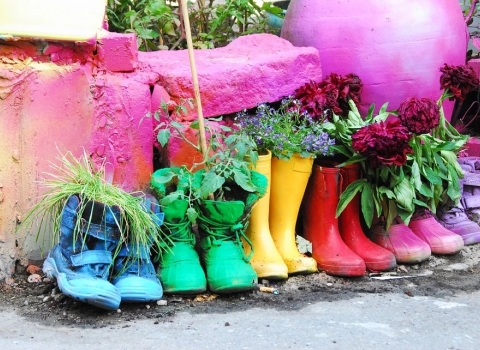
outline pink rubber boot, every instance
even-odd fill
[[[383,222],[379,222],[373,226],[370,232],[370,237],[373,242],[382,247],[392,252],[396,259],[397,263],[402,263],[413,264],[418,263],[427,259],[431,256],[431,249],[427,243],[420,239],[411,231],[409,227],[399,221],[390,226],[389,230],[385,230]]]
[[[458,252],[464,247],[464,243],[462,237],[447,229],[437,222],[429,210],[425,209],[420,209],[414,216],[410,222],[409,227],[413,232],[417,236],[429,245],[433,254],[453,254]]]

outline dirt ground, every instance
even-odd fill
[[[136,304],[122,304],[118,311],[107,311],[67,298],[59,291],[54,282],[44,278],[41,282],[28,282],[27,273],[14,276],[8,283],[0,283],[0,310],[11,309],[30,320],[46,325],[60,324],[67,326],[86,328],[98,328],[115,326],[128,327],[128,322],[141,319],[151,319],[152,323],[169,322],[179,310],[194,313],[225,313],[252,308],[291,310],[300,309],[307,304],[319,301],[333,302],[354,297],[361,293],[401,293],[411,296],[430,296],[438,298],[454,295],[461,292],[472,292],[480,289],[480,244],[466,246],[457,254],[449,256],[433,256],[428,260],[420,264],[411,266],[401,265],[394,270],[379,276],[368,275],[358,278],[342,278],[330,276],[322,272],[304,276],[294,276],[283,282],[262,280],[258,283],[277,288],[278,294],[262,292],[258,290],[242,293],[223,295],[204,294],[195,296],[164,296],[160,303]],[[373,277],[388,278],[382,280]]]

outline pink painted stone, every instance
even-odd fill
[[[361,1],[341,0],[292,0],[288,9],[282,30],[281,36],[297,46],[313,46],[319,50],[324,76],[334,72],[340,74],[356,73],[365,84],[361,109],[364,113],[372,102],[379,108],[384,102],[389,102],[389,109],[395,109],[403,101],[410,96],[427,97],[437,100],[440,96],[439,69],[445,63],[457,65],[465,64],[467,39],[466,28],[458,0],[365,0]],[[451,115],[451,106],[447,118]]]
[[[226,47],[207,50],[195,50],[194,54],[198,76],[204,116],[216,116],[235,113],[247,108],[252,108],[263,102],[275,102],[286,96],[293,94],[294,90],[310,80],[321,81],[322,73],[318,51],[311,47],[295,47],[287,41],[271,34],[254,34],[236,39]],[[173,100],[178,101],[182,98],[194,98],[192,78],[187,49],[178,51],[163,51],[144,53],[139,51],[139,69],[146,72],[155,72],[156,76],[151,84],[157,83],[163,86]],[[192,120],[196,117],[196,110],[192,110],[185,119]]]
[[[137,63],[137,56],[138,52],[137,47],[136,37],[134,33],[127,34],[115,33],[104,31],[102,31],[97,40],[98,42],[98,51],[100,59],[100,66],[105,69],[114,72],[130,72],[135,70]]]

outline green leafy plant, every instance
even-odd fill
[[[165,0],[109,0],[107,10],[107,16],[109,20],[109,29],[118,32],[135,33],[137,37],[139,49],[143,51],[153,51],[161,49],[167,49],[175,45],[181,26],[178,10],[174,8],[171,1]]]
[[[363,120],[350,99],[351,110],[346,118],[334,114],[332,122],[327,123],[327,130],[336,137],[338,143],[334,148],[349,159],[339,166],[359,162],[362,166],[365,177],[350,184],[340,198],[337,212],[338,216],[357,193],[361,193],[362,212],[368,226],[372,223],[373,218],[384,216],[387,228],[398,215],[407,224],[417,208],[426,208],[435,213],[439,203],[455,202],[461,197],[459,178],[464,176],[456,157],[469,137],[459,134],[445,118],[442,103],[444,99],[452,97],[457,93],[461,95],[478,83],[462,66],[447,68],[441,78],[442,94],[437,102],[424,98],[411,98],[404,101],[396,111],[387,112],[387,103],[381,109],[377,116],[373,116],[374,105]]]
[[[155,177],[156,182],[168,187],[173,179],[179,179],[173,191],[167,190],[161,202],[166,204],[165,200],[188,199],[191,208],[189,214],[193,220],[196,216],[192,203],[206,199],[219,200],[244,200],[249,193],[257,192],[258,188],[252,181],[250,163],[246,159],[247,155],[251,161],[255,162],[258,157],[255,147],[250,138],[243,134],[234,132],[232,127],[222,124],[222,118],[209,118],[205,123],[208,148],[201,162],[194,163],[189,170],[184,166],[165,171],[161,177]],[[162,103],[160,109],[154,113],[153,117],[158,123],[156,128],[157,138],[161,146],[166,147],[171,138],[179,138],[187,145],[191,147],[201,154],[203,154],[200,144],[190,140],[187,136],[189,129],[198,132],[199,126],[198,120],[187,124],[176,121],[192,107],[192,100],[186,100],[170,110],[168,104]],[[183,183],[182,187],[177,185]]]
[[[162,49],[186,49],[185,31],[179,2],[167,0],[109,0],[107,11],[109,22],[109,29],[118,32],[131,32],[136,33],[139,43],[139,49],[145,51],[152,51]],[[273,32],[273,29],[268,26],[261,12],[261,8],[252,0],[227,0],[223,3],[216,3],[212,0],[198,0],[187,3],[193,43],[196,48],[203,49],[225,46],[234,39],[240,36],[254,33]]]

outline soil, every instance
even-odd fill
[[[61,324],[67,326],[86,328],[100,328],[114,325],[127,327],[126,322],[143,319],[151,319],[154,323],[167,322],[173,318],[178,311],[186,311],[192,313],[226,313],[253,308],[292,310],[299,309],[306,305],[319,301],[333,302],[354,297],[361,293],[399,293],[411,296],[430,296],[438,298],[480,290],[480,244],[464,247],[459,253],[449,256],[433,256],[423,263],[411,266],[401,265],[391,272],[377,274],[370,274],[357,278],[343,278],[330,276],[322,272],[303,276],[294,276],[285,281],[275,281],[259,280],[261,284],[276,288],[279,294],[262,292],[258,290],[242,293],[224,295],[204,294],[193,296],[180,296],[174,295],[164,296],[161,301],[144,304],[121,304],[120,309],[116,311],[106,311],[68,298],[59,291],[54,282],[42,276],[41,282],[29,282],[27,273],[14,276],[0,285],[0,310],[10,309],[32,321],[47,325]],[[391,278],[380,280],[374,277]]]

